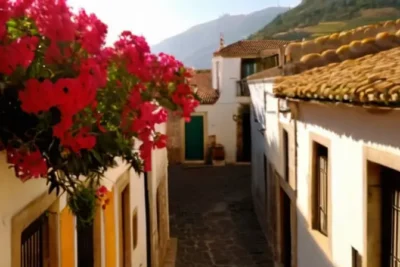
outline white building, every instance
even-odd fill
[[[214,53],[211,70],[197,70],[192,80],[192,84],[201,99],[201,104],[192,116],[192,120],[189,124],[173,116],[168,120],[169,152],[169,158],[171,162],[188,162],[203,163],[209,161],[209,146],[214,142],[223,146],[225,151],[225,163],[250,162],[251,154],[250,111],[250,94],[244,78],[254,73],[280,64],[283,53],[281,52],[286,41],[274,40],[248,41],[240,41],[224,47],[222,38],[220,49]]]
[[[275,258],[278,266],[303,267],[315,266],[322,267],[380,267],[397,266],[400,252],[398,244],[400,229],[398,218],[400,183],[400,138],[398,132],[400,120],[399,102],[400,88],[400,63],[399,32],[400,25],[392,22],[381,25],[374,25],[369,28],[386,31],[371,38],[370,31],[363,30],[363,34],[355,34],[348,42],[368,37],[362,42],[353,42],[351,46],[342,46],[335,50],[333,43],[330,50],[310,56],[302,54],[300,62],[293,62],[289,65],[249,77],[250,91],[263,96],[262,105],[255,101],[254,116],[260,122],[264,116],[265,125],[252,120],[252,136],[254,144],[252,148],[253,171],[252,186],[254,201],[259,219],[275,248]],[[291,52],[302,43],[287,46],[286,55],[290,58]],[[345,45],[336,41],[337,46]]]

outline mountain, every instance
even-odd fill
[[[351,29],[363,25],[376,23],[382,21],[396,19],[400,17],[400,2],[391,0],[303,0],[300,5],[284,13],[279,15],[270,23],[256,33],[251,35],[249,39],[268,39],[273,38],[291,40],[298,40],[304,38],[314,38],[319,36]]]
[[[152,47],[152,52],[157,53],[162,52],[174,55],[178,59],[182,61],[187,67],[194,67],[198,69],[210,68],[212,55],[219,47],[220,32],[224,34],[225,45],[247,38],[252,33],[258,30],[271,21],[278,15],[288,10],[286,7],[271,7],[245,15],[225,15],[215,20],[194,26],[182,33],[167,39]]]

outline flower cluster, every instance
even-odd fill
[[[166,109],[170,109],[188,119],[198,104],[188,83],[189,71],[178,61],[166,54],[153,55],[144,38],[124,30],[112,47],[104,46],[108,27],[93,14],[87,14],[84,10],[74,13],[64,0],[0,0],[0,147],[6,150],[8,163],[14,167],[16,176],[25,181],[34,178],[47,178],[50,183],[50,190],[61,189],[72,195],[83,175],[93,183],[99,185],[99,181],[106,169],[114,165],[116,156],[127,160],[138,171],[149,171],[151,167],[151,149],[166,147],[167,136],[156,131],[155,126],[167,120]],[[139,151],[132,150],[136,141],[140,141]]]

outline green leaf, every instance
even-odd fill
[[[177,110],[177,105],[170,100],[166,98],[162,98],[158,99],[159,104],[164,107],[168,109],[173,111]]]
[[[103,161],[101,157],[96,150],[92,150],[92,152],[91,150],[92,154],[97,161],[101,164],[103,163]]]
[[[7,21],[6,26],[12,28],[10,27],[16,28],[17,26],[17,21],[15,19],[11,19]]]

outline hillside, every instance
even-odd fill
[[[276,16],[288,10],[288,8],[282,7],[271,7],[245,15],[225,15],[215,20],[204,23],[193,27],[182,33],[167,39],[156,45],[152,46],[152,51],[156,53],[163,52],[174,55],[178,59],[182,61],[185,65],[199,69],[211,68],[211,60],[213,52],[217,50],[219,46],[219,41],[220,33],[223,33],[226,45],[247,38],[251,34],[260,29],[268,23],[272,21]]]
[[[249,37],[249,39],[263,39],[272,38],[290,40],[313,38],[323,35],[350,29],[363,25],[375,23],[381,21],[396,19],[400,17],[400,2],[388,0],[308,0],[304,0],[301,4],[283,14],[277,16],[274,20],[259,31]]]

